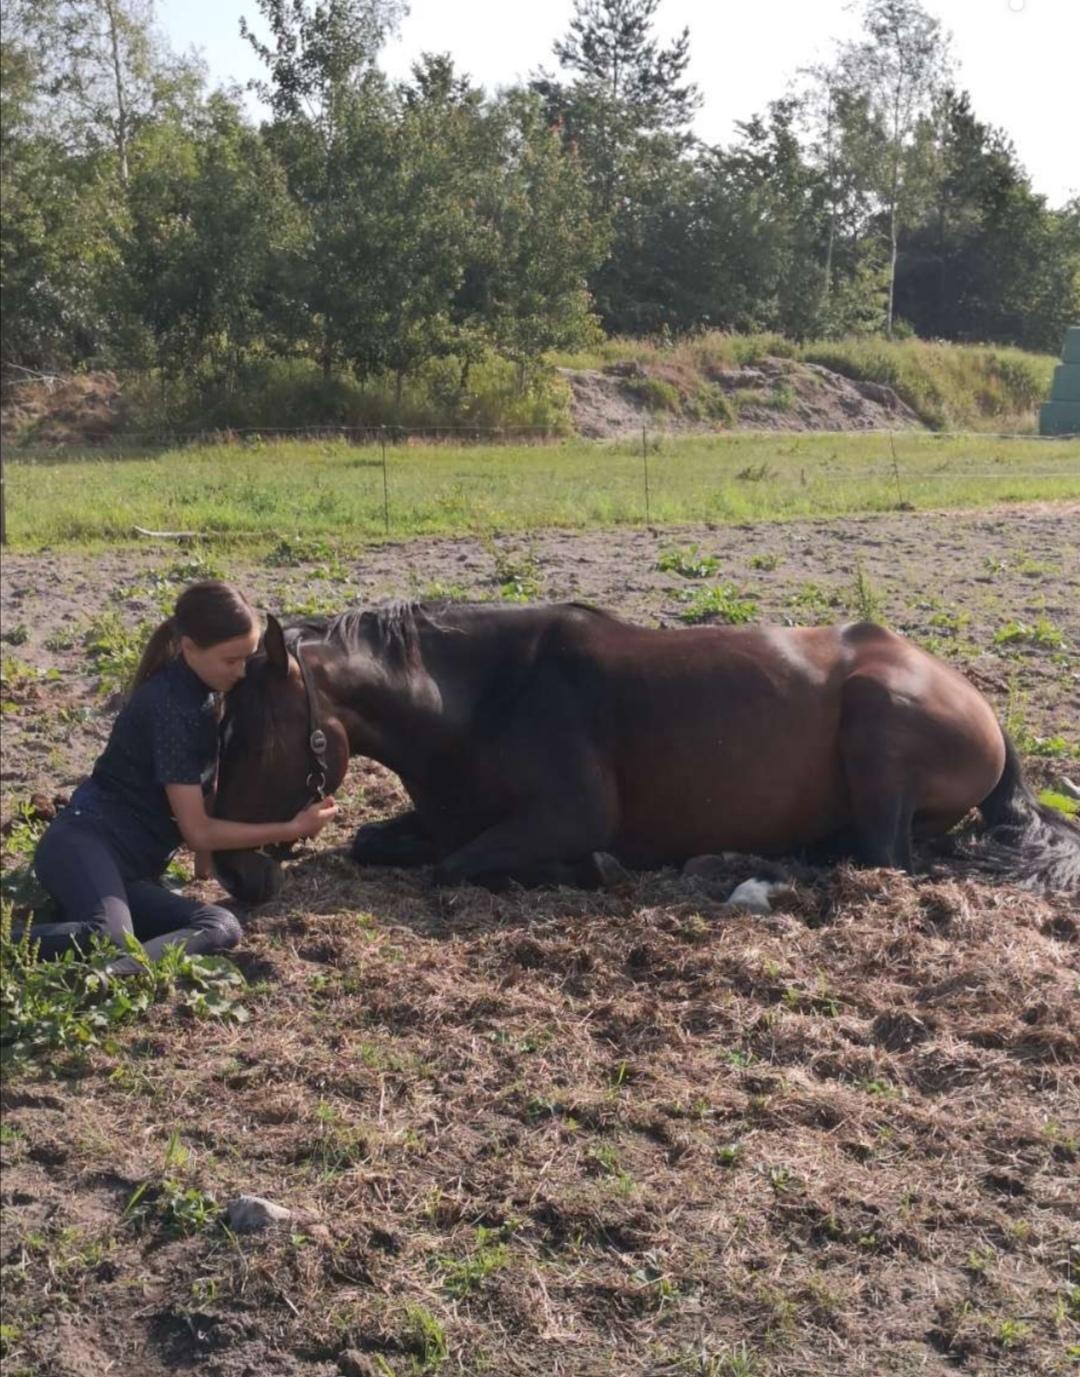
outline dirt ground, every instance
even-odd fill
[[[1044,898],[937,870],[918,879],[844,868],[805,877],[764,918],[731,912],[720,900],[754,865],[737,860],[710,885],[661,871],[613,893],[435,891],[424,872],[356,870],[340,851],[356,824],[400,805],[398,782],[380,767],[355,761],[335,829],[291,863],[281,898],[249,914],[237,961],[249,981],[246,1024],[225,1026],[162,1003],[103,1048],[5,1078],[2,1164],[5,1377],[157,1377],[191,1370],[212,1377],[458,1374],[669,1377],[1061,1377],[1074,1370],[1080,1337],[1078,914],[1072,897]],[[227,574],[270,610],[334,610],[391,596],[529,594],[587,599],[644,622],[676,625],[691,593],[726,582],[756,601],[762,619],[838,620],[876,603],[885,619],[953,656],[1015,725],[1029,771],[1040,786],[1077,776],[1080,508],[1044,506],[673,531],[543,532],[530,539],[411,541],[283,567],[219,557]],[[113,610],[127,627],[152,620],[178,551],[153,548],[91,557],[49,552],[4,559],[4,816],[34,792],[65,794],[92,762],[111,719],[80,641],[87,619]],[[242,1189],[287,1204],[295,1218],[279,1233],[236,1238],[212,1223],[179,1237],[127,1210],[135,1191],[161,1192],[171,1133],[187,1155],[172,1171],[184,1187],[222,1203]],[[663,552],[694,547],[720,564],[702,581],[656,569]]]
[[[677,395],[684,397],[702,382],[671,364],[616,363],[601,370],[557,369],[571,390],[571,414],[576,432],[585,438],[615,438],[639,435],[644,421],[650,428],[684,433],[719,429],[800,431],[817,430],[833,431],[922,428],[919,417],[888,385],[850,379],[822,366],[768,356],[752,366],[730,366],[713,370],[704,379],[715,386],[732,411],[728,422],[693,415],[693,406],[676,414],[644,405],[640,390],[651,381],[669,385]]]

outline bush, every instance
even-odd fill
[[[412,429],[448,427],[506,428],[528,427],[569,433],[569,389],[550,367],[537,367],[522,389],[516,366],[490,353],[464,372],[456,357],[431,360],[404,382],[399,401],[394,378],[386,375],[361,381],[346,372],[328,377],[309,360],[263,361],[241,370],[234,380],[197,377],[162,385],[159,379],[145,376],[126,384],[126,427],[129,432],[219,431],[261,429],[302,430],[323,427],[371,428],[397,426]]]
[[[674,384],[658,378],[648,377],[637,379],[625,379],[622,384],[622,389],[652,413],[680,414],[682,410],[682,399],[678,389]]]

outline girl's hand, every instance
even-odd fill
[[[296,839],[314,838],[336,816],[337,806],[333,797],[327,797],[311,804],[296,815],[291,822],[296,831]]]

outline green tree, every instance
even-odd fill
[[[659,0],[578,0],[568,34],[553,49],[569,81],[540,73],[532,83],[567,142],[580,158],[592,195],[593,214],[610,243],[609,253],[590,278],[590,286],[606,328],[641,333],[675,323],[671,311],[656,291],[668,270],[661,261],[669,252],[663,237],[680,221],[667,215],[686,185],[684,159],[695,143],[688,127],[701,98],[695,86],[686,79],[689,57],[689,34],[686,29],[667,47],[660,46],[652,32]]]
[[[576,348],[595,335],[597,329],[587,284],[588,274],[602,258],[606,245],[605,234],[591,214],[591,197],[578,160],[547,121],[540,101],[528,92],[507,92],[490,113],[489,122],[498,142],[485,176],[486,189],[482,207],[488,234],[482,228],[475,241],[478,249],[490,244],[492,251],[481,264],[485,275],[481,319],[497,349],[518,366],[519,387],[524,387],[528,372],[547,350]]]
[[[100,352],[108,329],[108,310],[102,282],[114,250],[112,235],[115,213],[108,171],[99,155],[75,155],[55,135],[40,129],[37,116],[42,73],[41,54],[6,32],[0,50],[0,286],[0,355],[4,363],[50,370],[65,369]]]
[[[300,217],[287,195],[283,172],[258,134],[246,125],[238,108],[226,96],[212,96],[193,134],[164,123],[145,130],[140,137],[129,192],[129,225],[122,242],[122,261],[114,287],[128,323],[126,354],[133,363],[139,356],[139,331],[153,349],[151,359],[166,377],[206,375],[235,382],[251,357],[286,343],[290,333],[290,259],[301,237]]]
[[[204,76],[194,59],[174,56],[156,31],[152,0],[12,0],[5,13],[10,35],[37,54],[38,68],[34,104],[35,123],[39,131],[50,134],[74,152],[93,152],[106,146],[115,153],[117,174],[123,183],[129,179],[131,142],[146,124],[163,119],[179,118],[195,106]]]
[[[379,50],[399,21],[404,8],[394,0],[330,0],[312,5],[306,0],[255,0],[271,33],[265,44],[243,23],[242,30],[267,69],[267,80],[254,84],[275,116],[266,137],[286,172],[290,193],[304,215],[306,243],[293,262],[294,292],[307,308],[305,338],[296,342],[314,353],[327,377],[348,359],[367,367],[373,351],[357,337],[358,295],[378,270],[370,254],[363,265],[358,264],[360,196],[370,188],[372,168],[387,145],[390,102],[387,85],[375,66]]]
[[[918,162],[912,155],[925,128],[925,120],[946,80],[950,67],[948,38],[937,21],[924,10],[918,0],[865,0],[863,15],[865,38],[841,48],[837,73],[828,79],[834,86],[841,85],[860,94],[870,115],[869,128],[877,128],[883,141],[881,157],[868,159],[867,169],[874,178],[873,190],[880,202],[888,251],[888,289],[884,326],[889,337],[893,330],[896,270],[901,231],[913,217],[912,194],[918,179],[911,175]]]

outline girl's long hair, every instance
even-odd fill
[[[258,614],[241,592],[222,581],[204,581],[189,586],[179,596],[172,616],[161,623],[152,634],[144,650],[129,688],[131,693],[178,655],[181,637],[186,635],[203,649],[249,633],[258,625]]]

